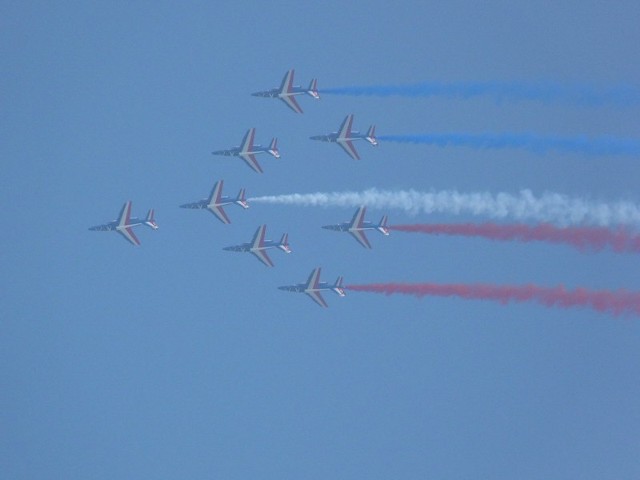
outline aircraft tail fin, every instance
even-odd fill
[[[371,145],[376,146],[379,144],[375,135],[375,125],[371,125],[368,130],[366,135],[365,138]]]
[[[274,137],[272,140],[268,149],[268,153],[275,157],[276,158],[280,158],[280,153],[277,146],[277,138]]]
[[[157,230],[159,227],[155,220],[155,214],[154,209],[150,209],[145,220],[144,224],[155,230]]]
[[[334,292],[343,298],[346,294],[344,289],[343,280],[343,276],[339,276],[334,284],[331,289]]]
[[[235,200],[235,203],[246,209],[250,207],[246,199],[246,190],[245,188],[241,188]]]
[[[291,253],[291,249],[288,240],[288,233],[284,233],[277,247],[286,253]]]
[[[307,93],[315,99],[320,99],[320,97],[317,88],[317,79],[312,79],[308,88]]]
[[[381,219],[379,223],[376,228],[378,231],[385,235],[389,235],[389,229],[387,224],[388,220],[388,216],[384,215]]]

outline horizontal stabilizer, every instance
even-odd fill
[[[268,149],[268,153],[275,157],[276,158],[280,158],[280,154],[277,145],[277,138],[273,138]]]
[[[308,88],[307,93],[315,99],[320,99],[320,97],[317,88],[317,79],[312,79]]]
[[[154,211],[154,209],[150,209],[145,220],[144,224],[155,230],[157,230],[159,227],[155,220]]]
[[[380,222],[376,228],[378,231],[385,235],[389,235],[389,229],[387,223],[388,219],[387,215],[385,215],[381,218]]]
[[[343,284],[343,276],[339,276],[334,284],[332,288],[332,292],[333,291],[340,296],[343,297],[346,295]]]
[[[246,192],[245,188],[242,188],[239,192],[238,196],[236,198],[235,203],[246,209],[249,208],[249,204],[246,200]]]
[[[286,253],[291,253],[291,250],[292,251],[288,242],[288,235],[286,232],[282,237],[277,247]]]
[[[375,135],[375,125],[371,125],[367,132],[366,137],[365,135],[365,140],[369,142],[371,145],[376,146],[378,145],[377,139]]]

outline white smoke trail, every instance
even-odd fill
[[[361,192],[321,192],[305,194],[290,194],[254,197],[247,200],[258,203],[283,204],[305,206],[330,206],[353,207],[364,205],[373,208],[403,210],[409,214],[426,213],[468,214],[498,219],[512,219],[538,221],[564,225],[590,224],[602,226],[622,225],[640,226],[640,205],[629,201],[605,202],[598,202],[582,198],[574,198],[558,193],[547,192],[537,197],[529,189],[522,190],[517,194],[502,193],[492,194],[487,192],[463,193],[452,190],[433,192],[421,192],[414,190],[389,191],[372,188]]]

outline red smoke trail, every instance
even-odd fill
[[[551,287],[541,287],[533,285],[515,286],[504,286],[485,284],[445,284],[423,283],[414,284],[402,283],[379,283],[375,284],[349,285],[344,288],[355,291],[378,293],[389,295],[396,294],[412,295],[420,298],[426,296],[459,297],[467,299],[492,300],[502,303],[534,301],[549,307],[567,308],[572,307],[587,307],[598,311],[615,315],[627,314],[640,315],[640,292],[618,291],[596,291],[580,288],[573,290],[567,290],[563,286]]]
[[[439,235],[454,235],[478,237],[482,237],[493,240],[509,241],[513,240],[522,242],[539,241],[568,244],[583,251],[594,251],[609,247],[616,252],[640,252],[640,236],[621,228],[614,230],[596,227],[570,227],[562,228],[547,224],[532,226],[519,224],[515,225],[500,225],[492,223],[473,224],[467,223],[463,224],[430,224],[398,225],[390,226],[389,229],[399,231]]]

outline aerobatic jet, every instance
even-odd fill
[[[329,307],[321,294],[322,291],[332,291],[341,297],[346,296],[343,284],[343,277],[340,275],[332,286],[326,282],[319,282],[321,270],[319,266],[313,270],[309,277],[307,282],[288,286],[283,286],[277,287],[282,290],[299,293],[305,293],[315,302],[322,307]]]
[[[132,227],[140,225],[145,225],[157,231],[158,227],[154,217],[154,210],[150,209],[145,220],[131,217],[131,212],[132,202],[128,200],[124,205],[119,216],[118,220],[114,220],[106,224],[96,226],[89,228],[89,230],[96,231],[115,231],[119,233],[128,241],[134,245],[139,246],[140,242],[134,233]]]
[[[212,152],[213,155],[231,156],[235,156],[239,157],[246,162],[248,166],[258,173],[263,173],[263,171],[255,156],[256,154],[267,153],[276,158],[280,158],[280,154],[277,145],[277,138],[273,138],[268,148],[260,145],[254,145],[255,128],[250,128],[243,138],[241,146],[236,146],[230,149],[224,150],[220,150]]]
[[[254,255],[264,264],[269,267],[273,267],[275,265],[267,254],[266,250],[272,248],[277,248],[287,253],[292,253],[288,241],[288,233],[284,234],[279,242],[269,240],[265,240],[266,225],[262,225],[257,230],[251,242],[233,246],[225,247],[222,249],[227,251],[248,252]]]
[[[350,157],[356,160],[360,159],[359,155],[353,144],[353,141],[358,140],[365,140],[373,146],[377,146],[378,142],[375,136],[375,125],[370,126],[366,134],[361,134],[357,131],[352,131],[353,119],[354,115],[350,114],[343,121],[338,132],[334,132],[324,135],[320,135],[309,137],[313,140],[320,140],[320,141],[337,143]]]
[[[292,69],[287,72],[284,77],[280,88],[275,88],[265,91],[252,93],[251,95],[255,96],[281,99],[290,109],[297,113],[304,113],[296,100],[294,96],[308,94],[315,99],[320,99],[320,98],[317,88],[317,79],[312,79],[308,88],[303,88],[299,86],[293,85],[294,77],[294,70]]]
[[[387,226],[387,217],[385,214],[377,225],[372,223],[373,222],[364,221],[364,217],[366,212],[366,207],[363,206],[358,208],[350,222],[345,222],[335,225],[328,225],[321,227],[325,229],[350,233],[363,247],[371,249],[372,248],[365,234],[365,230],[376,230],[385,235],[389,235],[389,230]]]
[[[235,198],[226,196],[222,196],[223,180],[220,181],[216,182],[208,198],[195,202],[181,205],[180,208],[197,209],[206,209],[213,213],[222,223],[227,224],[231,223],[231,222],[223,208],[224,206],[234,204],[238,205],[245,209],[250,208],[246,200],[245,191],[243,187]]]

